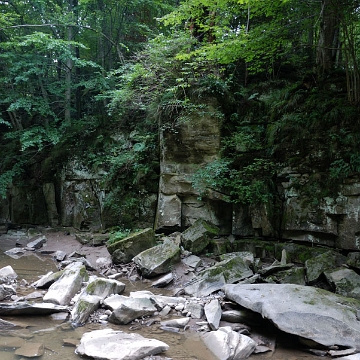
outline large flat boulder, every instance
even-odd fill
[[[310,339],[325,346],[331,346],[336,345],[355,348],[360,351],[360,322],[357,318],[357,313],[360,308],[360,301],[344,297],[319,288],[290,284],[254,284],[250,285],[238,284],[227,284],[223,289],[226,297],[242,306],[258,313],[275,324],[280,330],[306,339]]]
[[[142,252],[133,258],[134,262],[140,270],[143,276],[147,277],[151,277],[167,273],[171,271],[174,264],[180,262],[180,248],[174,243],[170,241],[167,241],[162,244],[153,247]]]
[[[56,305],[51,303],[43,303],[21,302],[13,302],[11,303],[0,303],[0,316],[7,316],[40,315],[49,315],[54,313],[63,312],[67,312],[68,308],[65,306]]]
[[[147,228],[140,231],[130,234],[130,235],[118,240],[115,238],[110,240],[107,244],[107,248],[112,258],[113,264],[126,263],[131,262],[134,257],[141,252],[156,245],[155,236],[154,230],[151,228]]]
[[[127,324],[134,320],[143,316],[153,315],[157,310],[157,309],[151,300],[147,298],[135,298],[119,295],[114,295],[104,300],[104,305],[108,307],[113,310],[108,320],[113,323],[122,325]]]
[[[84,355],[94,359],[109,360],[119,360],[142,359],[149,356],[158,354],[168,350],[169,346],[165,343],[158,340],[145,338],[139,334],[133,333],[129,334],[121,331],[109,329],[101,329],[83,334],[80,343],[75,352],[79,355]]]

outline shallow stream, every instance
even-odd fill
[[[55,320],[50,316],[35,316],[31,317],[3,317],[3,319],[20,325],[19,329],[9,331],[0,331],[0,360],[17,360],[21,358],[14,354],[14,348],[4,348],[4,344],[9,344],[9,337],[17,337],[32,343],[43,343],[45,347],[45,353],[40,359],[45,360],[78,360],[82,358],[74,353],[75,348],[64,344],[79,340],[84,332],[109,327],[129,332],[129,326],[121,326],[110,324],[103,325],[99,324],[88,324],[83,327],[73,329],[67,320]],[[169,345],[170,349],[164,356],[177,360],[217,360],[214,356],[204,345],[200,338],[201,334],[194,332],[174,333],[161,330],[157,325],[143,326],[135,331],[146,337],[153,338],[163,341]],[[16,260],[2,253],[13,245],[3,243],[0,235],[0,268],[10,264],[18,275],[18,281],[25,279],[29,284],[48,272],[58,270],[50,257],[38,256],[34,253]],[[319,359],[318,357],[295,349],[293,343],[285,337],[278,338],[276,352],[254,355],[248,359],[255,360],[273,359],[278,360]],[[149,289],[148,284],[139,282],[135,284],[124,281],[126,285],[126,295],[131,291]],[[32,289],[18,287],[18,293],[23,292],[22,289],[28,289],[24,292],[31,292]]]

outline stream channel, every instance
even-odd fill
[[[9,337],[17,337],[23,339],[27,342],[45,344],[45,353],[39,360],[78,360],[83,358],[74,353],[74,346],[66,346],[66,339],[74,340],[80,340],[83,333],[108,327],[130,333],[129,326],[121,326],[108,323],[104,325],[97,323],[88,323],[84,326],[74,329],[67,320],[56,320],[50,316],[25,316],[21,317],[3,317],[4,320],[19,324],[19,329],[0,331],[0,360],[21,360],[25,359],[14,354],[14,349],[3,347],[9,341]],[[203,344],[200,333],[187,331],[182,333],[175,333],[161,330],[155,325],[147,327],[143,326],[134,331],[146,337],[160,340],[168,344],[171,348],[162,356],[176,360],[218,360]],[[23,279],[30,284],[48,272],[58,270],[53,260],[48,256],[40,256],[35,253],[31,253],[18,259],[14,259],[2,253],[12,247],[2,241],[2,236],[0,236],[0,268],[10,265],[18,275],[18,283]],[[272,352],[250,355],[249,360],[263,360],[268,359],[281,360],[320,359],[318,357],[297,349],[291,338],[282,334],[277,336],[276,350]],[[124,295],[128,295],[130,291],[149,290],[167,295],[159,289],[149,288],[149,284],[140,282],[134,283],[125,280],[120,280],[126,284]],[[18,287],[18,296],[25,295],[37,289],[29,287]],[[272,337],[278,332],[274,329],[270,329]]]

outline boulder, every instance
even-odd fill
[[[204,306],[203,304],[196,301],[191,301],[190,299],[190,301],[186,303],[184,308],[183,313],[192,318],[196,319],[200,319],[203,317],[204,313]]]
[[[178,328],[182,329],[189,323],[190,319],[189,317],[184,317],[182,318],[176,318],[160,322],[161,326],[163,326],[167,328]]]
[[[360,301],[344,297],[319,288],[290,284],[254,284],[250,285],[228,284],[223,289],[226,297],[242,306],[259,313],[265,318],[270,320],[282,331],[308,339],[325,346],[331,346],[335,345],[347,347],[353,347],[360,351],[360,323],[357,318],[357,312],[360,307]]]
[[[6,316],[39,315],[49,315],[54,313],[63,312],[68,312],[68,307],[64,306],[55,305],[50,303],[43,303],[21,302],[14,302],[12,303],[0,303],[0,316]]]
[[[76,293],[79,292],[82,286],[82,283],[88,279],[88,274],[85,267],[82,262],[75,262],[70,264],[65,268],[63,273],[59,279],[50,286],[47,292],[43,297],[44,302],[49,302],[60,305],[68,305]]]
[[[195,269],[200,265],[202,261],[201,258],[195,255],[191,255],[186,257],[181,260],[183,264],[192,268]]]
[[[346,268],[339,268],[332,271],[325,271],[325,276],[328,282],[334,289],[337,294],[342,295],[348,297],[352,297],[360,300],[360,276],[353,270]]]
[[[66,258],[67,254],[66,252],[59,250],[58,250],[53,254],[53,258],[58,261],[62,261]]]
[[[134,333],[128,334],[120,331],[109,329],[101,329],[83,334],[79,345],[75,351],[78,355],[90,357],[94,359],[109,360],[119,360],[142,359],[148,356],[159,354],[168,350],[169,346],[163,342],[157,340],[145,338],[138,334]]]
[[[210,301],[210,302],[205,304],[204,309],[205,315],[211,329],[212,330],[217,330],[219,327],[220,322],[222,313],[222,310],[219,302],[216,298]]]
[[[331,250],[312,258],[305,261],[305,265],[307,280],[308,283],[311,284],[315,283],[323,272],[329,269],[333,269],[342,265],[346,263],[347,258],[341,254]]]
[[[279,271],[272,275],[266,277],[265,281],[267,282],[280,283],[288,283],[302,285],[306,285],[305,276],[305,268],[303,267],[294,267],[292,268],[287,270]]]
[[[209,332],[203,335],[202,339],[206,345],[216,357],[220,360],[238,360],[245,359],[251,355],[254,351],[256,347],[256,343],[249,337],[245,335],[240,334],[232,330],[230,326],[226,326],[220,328],[216,331]]]
[[[156,295],[149,291],[138,291],[134,292],[130,292],[130,298],[144,298],[149,300],[159,311],[167,305],[174,307],[179,304],[185,303],[186,299],[183,297],[176,297],[160,295]],[[114,295],[104,300],[104,304],[111,309],[114,309],[120,306],[123,302],[124,296],[118,295]]]
[[[38,280],[31,285],[33,286],[41,289],[45,289],[48,288],[56,281],[61,277],[64,271],[64,270],[53,273],[52,271],[46,274]]]
[[[198,297],[202,296],[206,296],[212,293],[212,292],[220,290],[225,284],[230,284],[252,276],[253,272],[244,262],[241,258],[235,257],[231,257],[230,259],[222,261],[209,268],[202,271],[192,280],[186,285],[184,289],[187,294]]]
[[[183,232],[181,236],[181,240],[184,248],[189,251],[196,255],[201,253],[207,246],[213,237],[219,234],[219,229],[215,226],[210,224],[204,220],[198,218],[195,223]]]
[[[153,315],[157,310],[153,303],[149,299],[145,298],[133,298],[120,295],[116,295],[104,300],[104,305],[109,307],[114,310],[109,317],[109,321],[113,323],[122,325],[127,324],[134,320],[143,316]]]
[[[71,312],[71,324],[75,327],[83,326],[86,322],[91,314],[99,308],[102,298],[99,296],[86,294],[81,296],[76,302]]]
[[[176,194],[170,195],[165,195],[160,192],[156,214],[156,220],[157,228],[160,228],[164,230],[177,230],[181,228],[181,212],[182,204],[180,199]]]
[[[102,278],[96,278],[94,281],[90,282],[80,295],[73,308],[71,312],[71,322],[75,327],[84,325],[87,320],[92,313],[99,308],[101,301],[107,297],[114,294],[120,294],[125,288],[125,284],[115,280],[106,279]]]
[[[263,318],[257,313],[245,308],[241,308],[243,309],[233,309],[222,311],[221,320],[224,321],[232,323],[240,323],[245,324],[251,326],[260,326],[263,322]]]
[[[0,283],[12,282],[13,281],[17,278],[18,275],[16,273],[10,265],[9,265],[0,269]]]
[[[16,294],[16,290],[11,286],[10,285],[0,284],[0,301],[2,301]]]
[[[125,288],[125,284],[119,281],[110,279],[102,278],[96,278],[96,279],[89,283],[84,290],[84,294],[100,296],[103,300],[104,299],[109,296],[115,294],[119,294],[123,292]]]
[[[45,235],[38,235],[31,239],[30,238],[30,242],[24,247],[28,250],[36,250],[41,248],[47,241]]]
[[[349,266],[358,270],[360,270],[360,252],[352,252],[347,255],[347,260],[346,264]]]
[[[129,263],[133,258],[141,252],[152,247],[156,245],[154,230],[149,228],[133,233],[126,237],[122,239],[113,242],[109,241],[107,244],[107,248],[112,258],[113,264],[125,263]]]
[[[162,276],[158,279],[152,283],[152,287],[164,287],[171,283],[174,279],[174,276],[171,272],[167,274],[163,276]]]
[[[174,264],[180,262],[180,248],[172,242],[169,241],[162,244],[155,246],[140,253],[132,259],[141,272],[143,276],[147,277],[151,277],[163,274],[170,272]]]

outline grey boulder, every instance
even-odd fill
[[[123,332],[110,329],[103,329],[90,332],[83,334],[79,345],[75,351],[78,355],[84,355],[94,359],[109,360],[136,360],[146,358],[144,357],[158,354],[168,350],[169,346],[165,343],[158,340],[145,338],[138,334],[134,333],[128,334]]]
[[[303,338],[312,340],[325,346],[331,346],[335,345],[354,348],[360,351],[360,322],[357,318],[357,313],[360,306],[360,301],[343,297],[319,288],[290,284],[255,284],[251,285],[235,284],[227,284],[223,289],[226,297],[242,306],[259,313],[265,318],[270,320],[281,330],[290,334],[297,335]]]
[[[43,302],[49,302],[60,305],[69,305],[71,300],[77,292],[81,291],[82,283],[88,279],[88,274],[85,267],[82,262],[75,262],[70,264],[65,268],[63,273],[60,278],[49,287],[48,292],[44,295]]]
[[[238,360],[245,359],[251,355],[254,351],[256,347],[256,342],[249,337],[245,335],[240,334],[232,330],[230,326],[226,326],[220,328],[216,331],[209,332],[203,335],[203,340],[206,345],[213,353],[219,360]]]

